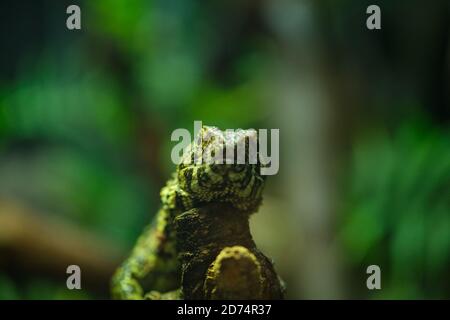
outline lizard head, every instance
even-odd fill
[[[186,150],[177,169],[178,184],[182,191],[187,193],[192,200],[197,203],[220,202],[229,203],[237,209],[246,212],[252,212],[256,211],[261,202],[265,178],[260,173],[261,165],[256,151],[257,135],[256,130],[246,130],[222,131],[215,127],[203,126],[197,137]]]

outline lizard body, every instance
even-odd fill
[[[261,266],[254,254],[244,247],[226,251],[223,243],[240,244],[227,239],[234,234],[227,234],[225,240],[220,228],[210,228],[208,217],[215,214],[215,211],[233,211],[236,215],[216,215],[222,221],[236,217],[237,225],[243,225],[243,231],[237,231],[250,238],[250,246],[253,242],[248,229],[248,216],[257,210],[261,202],[265,177],[260,175],[260,163],[252,164],[247,161],[243,164],[215,163],[210,160],[220,154],[226,158],[226,148],[236,149],[239,143],[243,143],[248,150],[250,139],[256,138],[256,132],[252,130],[238,130],[234,132],[224,132],[214,127],[203,126],[198,136],[187,149],[174,174],[160,193],[162,205],[152,224],[146,228],[138,240],[130,256],[118,269],[112,278],[112,294],[115,299],[148,299],[192,297],[196,298],[233,297],[233,293],[211,292],[212,283],[222,283],[219,278],[228,273],[229,261],[235,259],[235,266],[252,264],[254,271],[249,273],[253,278],[261,274]],[[194,248],[188,254],[185,249],[184,242],[176,230],[189,230],[189,224],[183,221],[193,221],[197,229],[201,227],[202,235],[207,240],[211,235],[215,239],[205,245],[215,250],[198,249],[202,245],[197,243],[198,239],[194,239]],[[180,289],[180,285],[191,276],[186,270],[199,265],[190,261],[200,261],[201,270],[199,285],[204,283],[209,295],[190,295],[186,285]],[[233,209],[198,209],[207,208],[212,204],[221,204]],[[188,212],[193,212],[194,220],[184,220],[183,216]],[[197,157],[202,157],[202,162],[196,162]],[[202,255],[209,257],[195,260]],[[214,230],[214,234],[207,230]],[[197,218],[199,212],[201,219]]]

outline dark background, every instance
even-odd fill
[[[289,299],[328,298],[408,299],[450,297],[450,143],[449,131],[450,11],[449,1],[376,1],[354,0],[332,1],[260,0],[196,1],[190,0],[28,1],[0,1],[0,299],[72,299],[109,298],[108,283],[113,271],[130,250],[138,234],[159,208],[158,192],[175,167],[170,160],[170,133],[177,128],[193,129],[193,120],[222,128],[280,128],[280,173],[268,179],[263,207],[251,218],[252,231],[261,250],[274,259],[277,270],[286,283]],[[69,31],[66,27],[66,7],[72,3],[81,6],[82,30]],[[68,291],[65,270],[72,263],[82,268],[82,290]],[[366,287],[366,267],[379,264],[382,274],[382,290],[369,291]],[[372,3],[381,6],[382,30],[366,29],[366,7]]]

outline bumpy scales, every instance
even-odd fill
[[[278,299],[283,297],[282,287],[269,259],[258,250],[252,239],[248,224],[248,216],[257,210],[261,202],[264,183],[264,177],[260,175],[260,163],[251,161],[248,155],[243,164],[237,164],[236,151],[240,146],[245,145],[247,156],[251,139],[256,139],[256,132],[252,130],[238,130],[234,132],[224,132],[214,127],[203,126],[199,135],[187,149],[174,175],[161,191],[162,206],[152,224],[144,230],[130,256],[115,273],[112,280],[112,296],[116,299]],[[211,161],[221,154],[224,159],[223,164]],[[227,158],[226,149],[234,149],[233,159]]]

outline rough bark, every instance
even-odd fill
[[[203,207],[190,210],[174,219],[177,232],[177,246],[182,266],[181,295],[185,299],[283,299],[283,288],[271,261],[257,249],[250,232],[248,215],[237,211],[231,207],[221,204],[210,204]]]

